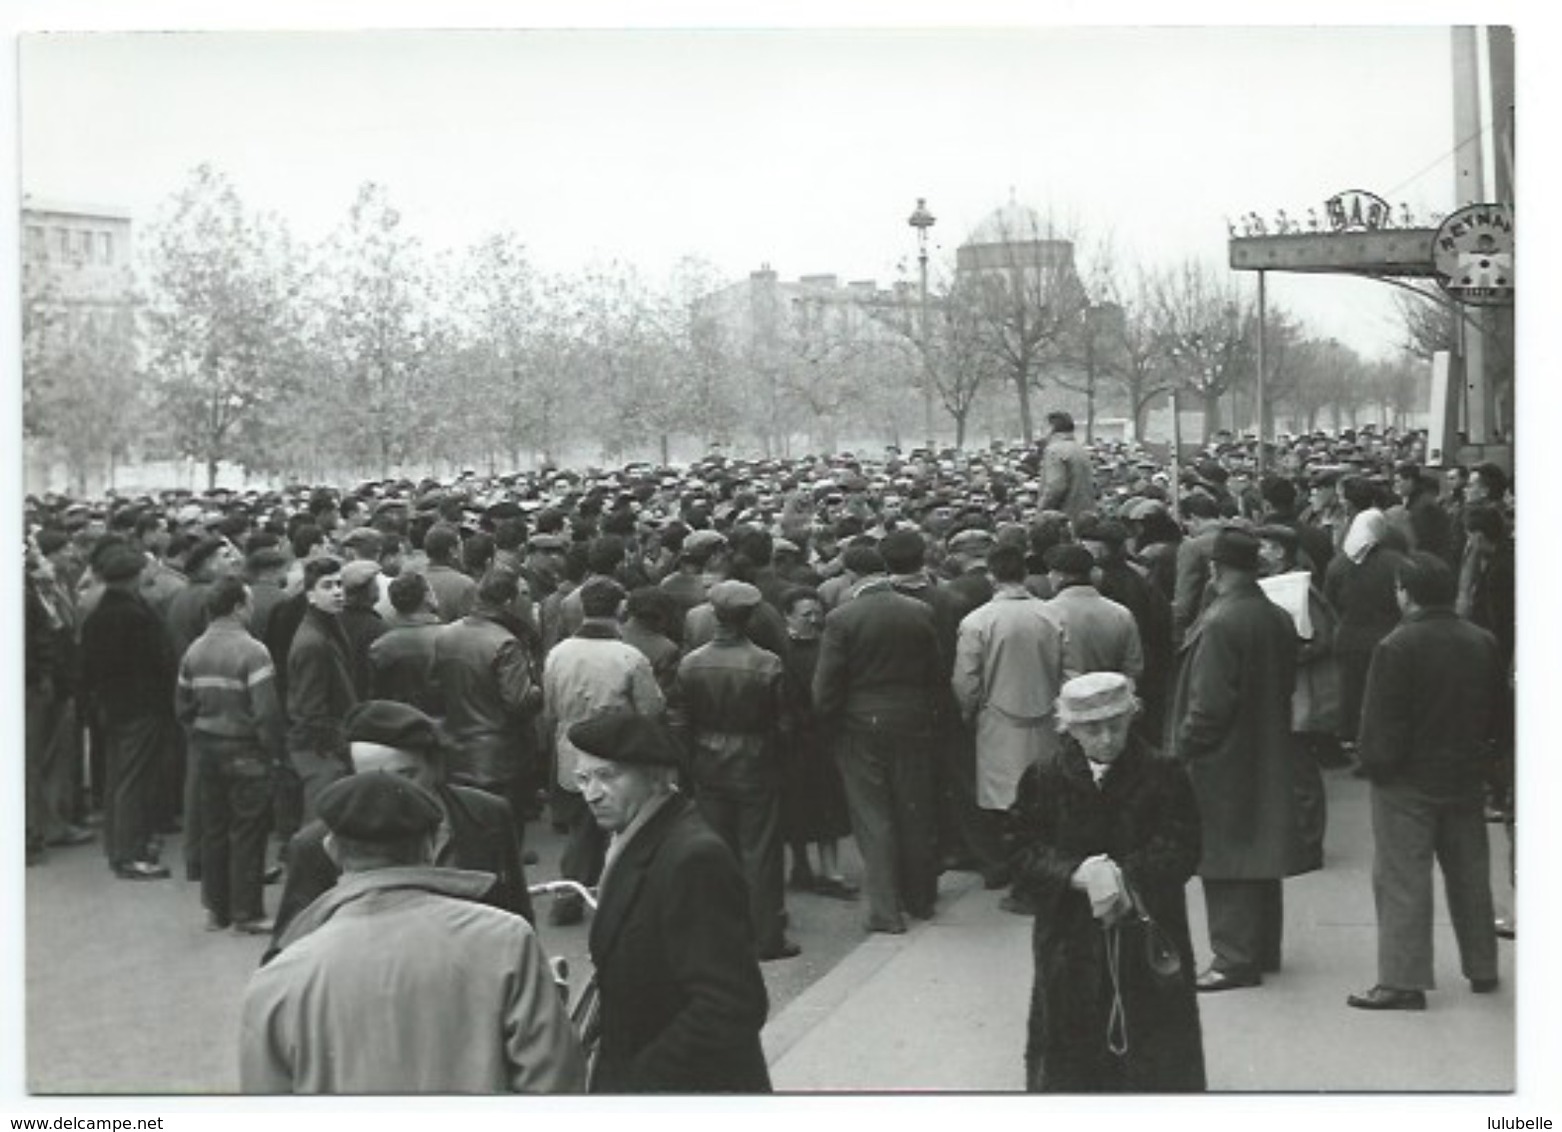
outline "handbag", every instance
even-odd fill
[[[1150,916],[1136,890],[1125,881],[1124,885],[1133,908],[1133,916],[1138,924],[1143,941],[1143,962],[1157,987],[1171,988],[1179,985],[1184,976],[1183,957],[1170,933]]]

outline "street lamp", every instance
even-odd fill
[[[927,257],[927,231],[936,223],[936,219],[926,207],[925,198],[917,198],[916,207],[907,222],[917,233],[920,286],[921,348],[924,363],[923,386],[925,430],[927,447],[933,449],[933,389],[929,339]]]

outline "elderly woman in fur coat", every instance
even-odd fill
[[[1020,782],[1016,806],[1018,837],[1016,889],[1032,899],[1036,908],[1033,942],[1035,970],[1025,1056],[1029,1091],[1199,1091],[1206,1083],[1184,888],[1200,857],[1200,819],[1186,770],[1128,733],[1139,707],[1130,679],[1117,673],[1098,671],[1066,682],[1056,703],[1059,726],[1066,733],[1060,756],[1031,767]],[[1146,957],[1146,931],[1136,909],[1145,911],[1170,938],[1182,969],[1169,977],[1154,975]]]

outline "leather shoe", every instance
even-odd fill
[[[252,919],[238,920],[233,923],[232,928],[235,933],[243,935],[270,935],[274,930],[274,921],[262,918],[263,919]]]
[[[1351,994],[1347,1000],[1348,1005],[1354,1008],[1380,1011],[1393,1010],[1422,1011],[1426,1009],[1426,1001],[1424,992],[1420,990],[1407,990],[1376,985],[1361,994]]]
[[[214,913],[208,911],[205,923],[205,930],[208,932],[217,932],[226,930],[231,926],[231,922],[227,919],[218,916]]]
[[[796,943],[789,940],[782,940],[777,947],[760,954],[758,958],[762,962],[781,960],[792,958],[801,954],[802,948]]]
[[[1195,983],[1198,992],[1215,992],[1261,986],[1262,980],[1259,974],[1245,974],[1210,968],[1198,976]]]
[[[114,873],[120,879],[142,881],[168,879],[171,874],[168,867],[146,861],[132,861],[115,866]]]
[[[846,901],[854,901],[857,897],[857,889],[842,878],[834,877],[824,877],[819,879],[812,885],[812,890],[815,894],[826,897]]]
[[[897,934],[905,934],[908,929],[903,919],[897,919],[893,921],[886,921],[870,918],[865,925],[866,930],[871,933]]]
[[[1497,990],[1500,984],[1498,977],[1494,976],[1487,978],[1471,978],[1469,982],[1471,992],[1477,994],[1490,994]]]
[[[264,870],[262,877],[264,885],[274,885],[280,882],[283,878],[285,870],[283,865],[279,864],[274,864]]]
[[[1495,920],[1495,933],[1500,938],[1512,940],[1516,935],[1516,927],[1513,919],[1502,917]]]

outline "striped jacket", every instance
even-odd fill
[[[214,622],[190,645],[180,665],[175,697],[176,716],[185,727],[204,734],[254,740],[270,755],[279,759],[284,756],[286,722],[276,688],[275,673],[268,650],[232,619],[224,618]]]

